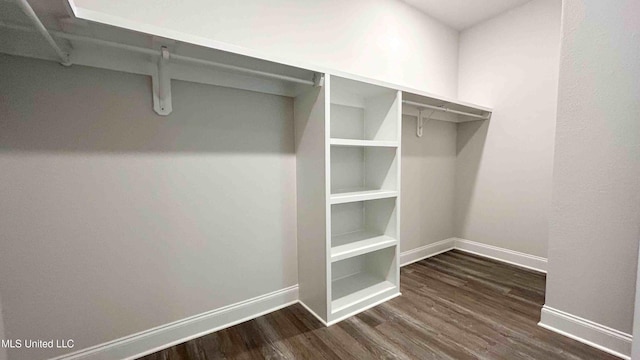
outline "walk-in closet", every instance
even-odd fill
[[[640,57],[637,44],[639,0],[599,3],[580,0],[510,0],[477,2],[433,0],[204,1],[0,0],[0,360],[199,359],[416,359],[632,359],[634,324],[637,331],[638,211],[638,85]]]

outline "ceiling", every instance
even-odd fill
[[[457,30],[463,30],[495,16],[510,9],[522,5],[530,0],[425,0],[403,0],[407,3],[445,24]]]

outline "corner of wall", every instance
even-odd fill
[[[455,83],[454,87],[454,95],[456,99],[460,100],[460,58],[461,40],[461,36],[463,31],[456,30],[456,51],[455,55],[456,61],[456,67],[454,83]]]
[[[1,295],[0,296],[0,340],[2,340],[6,339],[5,335],[4,322],[4,314],[2,306],[2,302]],[[6,349],[2,346],[0,346],[0,360],[8,360],[8,357]]]
[[[538,324],[539,326],[603,351],[623,359],[631,359],[630,355],[631,353],[633,336],[629,334],[557,309],[550,307],[545,304],[541,311],[541,318]]]
[[[495,107],[490,121],[458,123],[456,169],[454,229],[455,236],[542,258],[547,256],[548,218],[550,207],[557,102],[560,32],[560,6],[551,0],[534,0],[513,8],[461,31],[458,40],[457,99]],[[521,140],[529,138],[533,133],[537,138],[536,144]]]

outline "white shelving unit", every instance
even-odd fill
[[[301,302],[324,323],[329,325],[399,295],[399,239],[401,120],[402,99],[400,91],[335,76],[326,75],[324,87],[313,96],[297,97],[295,105],[298,178],[298,195],[299,289]]]

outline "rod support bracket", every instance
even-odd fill
[[[424,126],[422,114],[423,109],[422,108],[418,108],[418,112],[416,124],[416,136],[420,138],[423,136],[423,124]]]
[[[157,70],[152,76],[153,104],[154,111],[158,114],[164,116],[169,115],[172,111],[171,88],[171,81],[168,70],[168,67],[171,56],[170,52],[166,46],[162,46],[160,50],[160,54],[156,69]]]
[[[313,82],[313,86],[316,87],[320,87],[324,86],[325,78],[325,74],[321,73],[314,73]]]
[[[64,53],[64,55],[60,62],[60,64],[66,67],[73,65],[73,64],[70,58],[70,54],[68,53]]]

